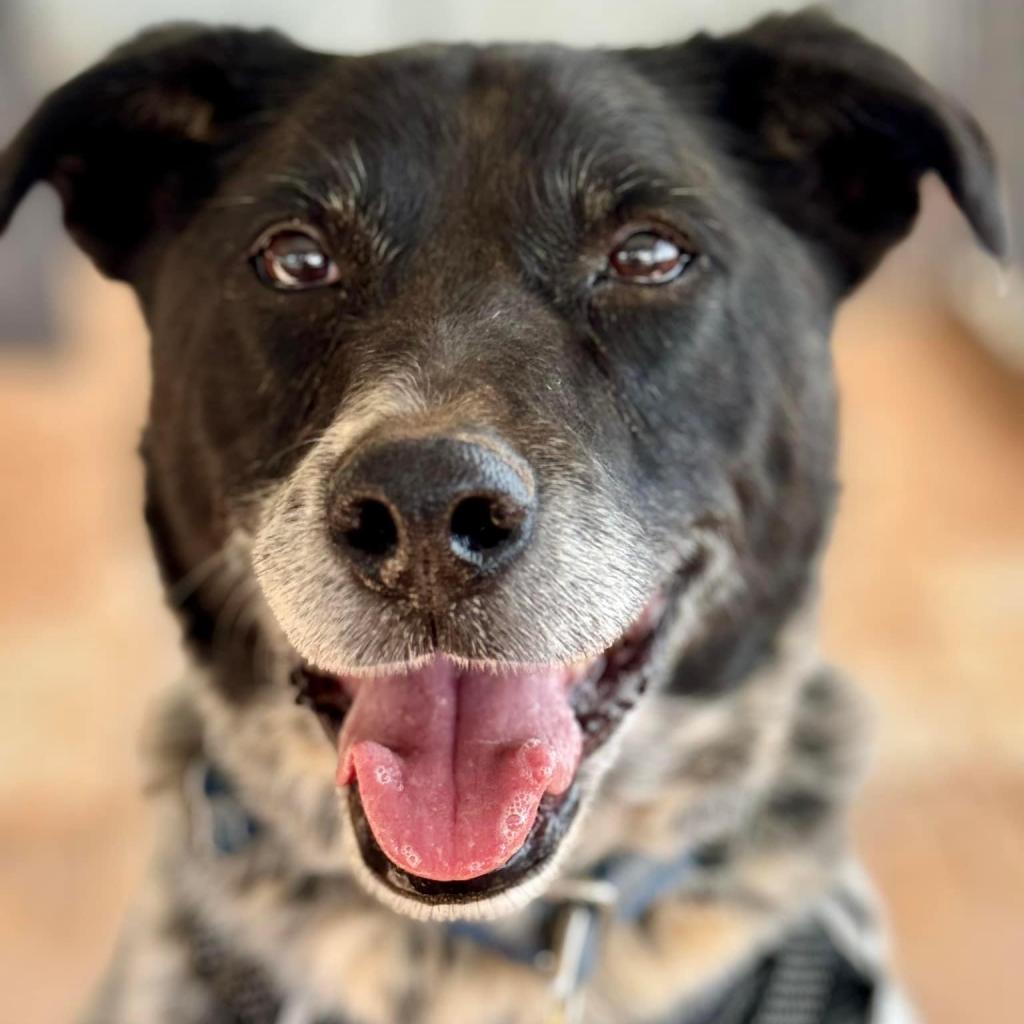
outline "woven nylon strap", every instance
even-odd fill
[[[678,1024],[867,1024],[872,1018],[875,986],[859,973],[836,948],[823,928],[817,924],[809,924],[790,934],[781,946],[732,983],[709,1005],[678,1019]]]
[[[791,931],[781,944],[703,1005],[671,1016],[660,1024],[870,1024],[875,986],[844,957],[821,925],[813,922]],[[211,1011],[201,1024],[346,1024],[341,1017],[316,1018],[295,998],[282,998],[260,967],[227,950],[199,921],[187,922],[195,975],[204,982],[210,1001]],[[249,816],[238,800],[228,779],[211,764],[198,764],[194,773],[193,798],[206,840],[216,856],[231,857],[259,838],[263,827]],[[624,858],[606,864],[600,873],[618,893],[614,915],[620,922],[632,922],[679,883],[692,868],[688,855],[659,866],[640,858]],[[510,945],[491,929],[474,924],[449,927],[449,938],[473,941],[515,961],[531,964],[537,954],[536,940]],[[600,929],[593,927],[577,968],[580,973],[577,983],[584,988],[596,961]],[[451,1024],[475,1024],[470,1020]]]
[[[667,1019],[663,1024],[867,1024],[871,1019],[874,987],[841,955],[820,925],[809,925],[791,934],[783,944],[734,981],[711,1004]],[[206,985],[212,1009],[202,1024],[345,1024],[341,1017],[317,1018],[296,1009],[297,1004],[284,1002],[258,967],[226,952],[207,934],[197,930],[193,946],[194,970]],[[451,1024],[474,1024],[470,1020]]]

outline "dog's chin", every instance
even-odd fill
[[[514,912],[544,892],[556,877],[571,848],[588,803],[613,754],[613,738],[649,686],[659,661],[660,640],[672,631],[668,610],[678,608],[677,592],[658,591],[632,625],[602,654],[571,666],[539,666],[477,665],[450,660],[460,671],[512,675],[549,671],[566,680],[566,713],[574,719],[572,731],[578,739],[575,765],[562,784],[541,792],[534,817],[526,835],[517,835],[508,856],[486,862],[482,871],[415,872],[416,860],[396,855],[396,846],[381,824],[381,813],[368,813],[366,798],[379,799],[371,776],[346,776],[346,736],[353,730],[353,677],[326,673],[305,664],[294,673],[302,700],[317,714],[330,740],[339,750],[339,780],[346,809],[342,815],[350,860],[357,878],[369,892],[394,910],[416,918],[438,920],[491,918]],[[359,673],[356,686],[375,686],[375,673]],[[404,667],[411,674],[421,671],[420,662]]]

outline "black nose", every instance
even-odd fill
[[[334,484],[328,512],[332,539],[365,583],[377,589],[434,601],[457,596],[491,578],[525,550],[532,530],[536,501],[533,477],[525,462],[499,445],[447,437],[429,437],[384,441],[366,448],[343,466]]]

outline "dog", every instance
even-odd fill
[[[87,1018],[93,1024],[536,1024],[540,1022],[886,1022],[909,1019],[886,965],[878,913],[846,839],[847,811],[864,763],[866,719],[857,694],[815,649],[816,578],[835,503],[836,401],[828,335],[836,307],[914,225],[921,176],[936,171],[988,252],[1006,249],[993,158],[976,122],[894,56],[813,10],[759,21],[744,31],[649,49],[582,51],[553,46],[424,46],[356,58],[312,52],[275,33],[177,24],[147,31],[51,94],[0,158],[0,228],[37,181],[57,188],[68,230],[103,273],[133,286],[152,336],[153,394],[141,448],[147,479],[146,515],[171,605],[180,617],[193,669],[162,701],[145,742],[159,838],[147,882]]]

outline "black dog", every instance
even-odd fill
[[[285,1021],[536,1022],[558,1009],[594,1021],[756,1021],[879,1020],[893,1011],[842,832],[862,738],[856,701],[813,651],[814,576],[834,505],[835,403],[828,337],[835,306],[913,225],[921,175],[936,170],[988,250],[1003,247],[991,154],[973,120],[890,55],[815,13],[656,49],[582,52],[556,47],[424,47],[353,59],[312,53],[273,33],[178,27],[150,31],[52,94],[1,158],[0,226],[37,180],[58,188],[70,232],[104,272],[134,286],[153,336],[154,387],[145,443],[149,521],[172,602],[180,611],[197,669],[163,709],[154,750],[166,827],[150,890],[129,930],[92,1018],[106,1023]]]

